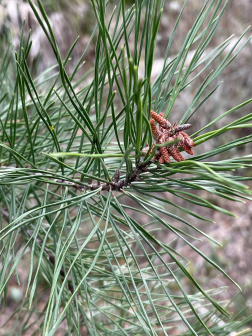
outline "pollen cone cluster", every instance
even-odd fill
[[[152,133],[154,140],[154,144],[164,144],[164,146],[159,147],[154,157],[154,160],[158,160],[160,164],[165,163],[170,163],[170,156],[172,156],[177,162],[184,161],[184,157],[180,153],[179,147],[192,156],[194,153],[192,149],[194,147],[194,143],[187,133],[183,132],[192,126],[190,124],[186,124],[178,125],[176,123],[172,126],[170,122],[164,118],[164,114],[162,113],[159,114],[152,110],[151,111],[151,115],[150,124]],[[142,153],[145,154],[150,150],[150,153],[152,153],[154,145],[153,144],[151,150],[148,144],[143,148]],[[170,142],[171,144],[166,145],[167,142]]]

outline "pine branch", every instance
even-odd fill
[[[138,180],[141,173],[149,171],[147,169],[147,167],[154,162],[149,161],[144,163],[140,163],[132,172],[130,175],[120,180],[120,169],[117,169],[112,182],[102,183],[98,181],[95,184],[92,180],[89,184],[84,184],[77,182],[79,181],[73,182],[62,179],[54,179],[54,182],[62,185],[66,185],[76,189],[79,191],[93,190],[100,189],[104,191],[112,191],[114,190],[121,191],[125,188],[131,185],[131,183]],[[45,176],[41,173],[37,172],[29,172],[30,175],[35,176]],[[1,166],[1,168],[11,169],[14,170],[19,167],[9,166]]]

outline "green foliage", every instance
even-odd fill
[[[68,328],[65,334],[116,335],[168,335],[178,328],[180,322],[183,335],[229,335],[232,330],[243,334],[244,325],[250,321],[241,317],[230,319],[227,305],[215,299],[220,289],[205,290],[199,280],[193,277],[188,270],[186,257],[173,248],[173,240],[163,240],[158,233],[160,228],[171,233],[225,275],[225,271],[194,245],[195,239],[202,235],[218,245],[214,239],[194,226],[194,217],[207,222],[212,221],[191,210],[191,203],[233,216],[229,211],[200,196],[196,191],[205,191],[214,196],[233,200],[250,199],[251,193],[243,182],[249,178],[235,175],[234,171],[252,167],[252,156],[230,158],[222,161],[213,161],[215,155],[252,141],[251,135],[230,142],[187,160],[168,164],[150,163],[151,154],[140,155],[145,143],[153,144],[149,121],[151,108],[170,117],[175,113],[173,107],[178,96],[201,75],[206,78],[197,89],[193,100],[178,123],[187,122],[213,94],[220,84],[211,85],[250,40],[244,39],[247,29],[234,46],[226,51],[230,39],[205,54],[225,8],[222,0],[206,1],[186,37],[178,55],[170,59],[170,50],[186,6],[185,2],[169,40],[162,70],[153,83],[151,78],[157,35],[164,5],[163,1],[138,1],[127,10],[124,0],[110,13],[104,0],[91,0],[97,23],[89,43],[96,37],[95,66],[91,70],[84,64],[87,47],[71,75],[65,69],[77,40],[63,61],[52,29],[42,3],[38,0],[38,9],[31,0],[30,5],[53,50],[57,65],[34,79],[26,61],[32,42],[21,37],[20,51],[16,55],[15,79],[9,83],[5,80],[12,55],[9,49],[2,58],[1,97],[0,182],[2,215],[0,237],[1,262],[0,291],[4,306],[9,281],[14,274],[19,282],[18,266],[22,260],[29,260],[29,273],[25,296],[19,308],[12,314],[18,318],[22,312],[24,322],[16,326],[15,335],[24,335],[29,326],[31,315],[35,316],[39,335],[53,335],[64,320]],[[249,103],[251,99],[222,114],[192,135],[196,147],[235,128],[251,126],[252,112],[220,128],[217,127],[217,121]],[[38,307],[43,286],[50,289],[44,309]],[[167,193],[184,200],[183,207],[166,197]],[[192,285],[194,294],[189,294],[184,282],[185,277]],[[144,78],[139,75],[140,61],[144,58]],[[80,68],[86,75],[80,80],[74,80]],[[144,224],[138,220],[143,213],[149,220]],[[193,56],[187,66],[188,53],[193,50]],[[217,59],[219,65],[210,72],[210,68]],[[195,231],[195,237],[188,233],[188,227]],[[123,180],[122,189],[116,187]]]

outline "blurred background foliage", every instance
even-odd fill
[[[194,211],[205,217],[211,217],[216,223],[203,223],[199,220],[195,219],[194,225],[219,241],[222,247],[200,241],[195,245],[215,261],[243,288],[243,292],[238,295],[231,304],[234,312],[240,312],[244,307],[243,314],[248,316],[252,311],[252,202],[240,203],[234,203],[225,199],[218,199],[216,205],[223,206],[234,213],[238,218],[226,217],[220,213],[195,205]],[[87,45],[90,36],[93,30],[95,18],[90,1],[82,0],[43,0],[42,2],[48,14],[63,58],[66,56],[76,37],[80,36],[79,42],[74,49],[66,69],[71,73]],[[55,59],[50,47],[27,2],[20,0],[3,0],[0,6],[0,49],[6,50],[11,38],[16,51],[19,46],[20,35],[23,21],[26,20],[26,24],[31,30],[31,39],[33,43],[28,61],[34,76],[38,75],[42,72],[55,64]],[[192,125],[192,132],[201,128],[223,112],[251,98],[252,76],[252,43],[250,42],[237,58],[221,75],[218,81],[222,83],[212,96],[210,100],[202,107],[203,113],[190,119]],[[230,0],[214,38],[208,47],[209,51],[218,45],[235,32],[230,45],[235,43],[246,27],[251,24],[252,0]],[[176,1],[166,1],[159,31],[153,67],[153,79],[162,69],[164,56],[167,44],[178,15],[184,1]],[[206,284],[209,288],[229,286],[229,289],[219,293],[219,298],[224,300],[230,299],[237,293],[237,289],[223,276],[196,254],[190,257],[195,261],[190,270],[191,274],[201,278],[201,282]],[[189,0],[181,22],[178,28],[177,37],[172,46],[170,53],[174,55],[178,53],[186,35],[201,7],[201,2],[197,0]],[[240,128],[227,133],[224,137],[217,137],[197,147],[196,151],[198,155],[225,143],[250,134],[250,130],[246,128]],[[194,97],[196,85],[182,92],[175,104],[176,114],[176,120],[170,120],[174,122],[179,119]],[[8,295],[10,311],[14,310],[22,298],[22,288],[17,287],[14,279]],[[251,105],[247,105],[236,112],[235,116],[229,115],[227,120],[220,120],[218,126],[220,127],[236,118],[247,113],[251,110]],[[239,156],[251,154],[251,145],[233,148],[232,156]],[[90,66],[94,66],[95,38],[86,55],[85,60]],[[174,241],[174,248],[184,254],[192,253],[188,246],[180,245],[180,241]],[[11,87],[15,69],[8,66],[10,82],[2,84]],[[146,220],[145,215],[139,215],[138,221],[144,225]],[[80,70],[77,74],[77,79],[81,79],[85,74]],[[117,1],[111,1],[108,6],[111,11]],[[197,196],[208,198],[214,196],[205,195],[200,191]],[[183,206],[183,199],[175,199],[179,206]],[[28,276],[20,269],[20,275],[23,279]],[[46,290],[41,298],[42,301],[46,299],[47,295]],[[221,159],[225,159],[227,154],[221,154]],[[4,320],[7,316],[1,315],[0,320]],[[197,81],[202,82],[203,78],[199,76]],[[127,1],[128,6],[132,5],[132,1]],[[247,174],[252,177],[252,169]],[[186,284],[190,291],[190,283]],[[169,200],[173,197],[169,193]],[[252,189],[252,183],[248,181]]]

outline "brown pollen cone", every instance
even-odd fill
[[[162,127],[167,129],[171,128],[171,125],[169,121],[165,119],[163,113],[161,115],[156,113],[155,111],[151,110],[151,117]]]
[[[189,145],[187,146],[194,147],[194,143],[192,139],[191,139],[187,133],[183,132],[181,132],[181,133],[185,139],[188,144]]]
[[[168,147],[168,151],[171,156],[177,161],[180,162],[180,161],[184,161],[184,159],[179,150],[177,146],[173,145],[173,146]]]
[[[168,151],[166,147],[160,147],[159,149],[161,153],[161,157],[163,158],[165,163],[170,163],[170,159]]]
[[[183,140],[182,138],[181,141],[179,145],[189,154],[193,155],[194,153],[192,149],[194,147],[194,143],[192,139],[189,137],[187,133],[183,132],[179,133],[183,136]]]
[[[152,132],[154,139],[158,140],[161,135],[161,133],[157,128],[155,124],[155,120],[153,119],[151,119],[150,122],[150,124]]]
[[[194,153],[191,147],[188,147],[185,142],[181,141],[179,144],[180,147],[183,148],[184,151],[191,155],[195,154]]]
[[[161,156],[158,160],[159,163],[162,164],[165,162],[163,156]]]

